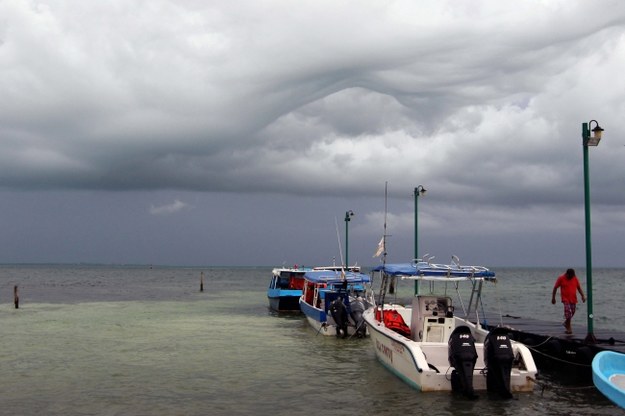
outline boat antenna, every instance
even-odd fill
[[[335,215],[335,222],[339,251],[341,263],[341,268],[342,276],[345,276],[344,262],[341,244],[341,242],[339,230],[337,217]]]
[[[387,226],[387,194],[388,196],[387,188],[388,182],[385,182],[385,206],[384,215],[383,236],[383,256],[382,261],[384,266],[386,263],[387,252],[386,249]]]
[[[385,297],[387,289],[389,277],[386,273],[385,268],[387,253],[386,247],[387,227],[387,214],[388,186],[388,182],[385,182],[385,199],[384,218],[383,233],[382,242],[383,246],[382,261],[382,279],[380,292],[378,302],[382,307],[382,311],[385,300]],[[391,284],[392,287],[392,281]]]

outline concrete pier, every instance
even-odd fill
[[[625,332],[594,328],[594,334],[597,340],[597,344],[588,344],[584,342],[587,334],[586,327],[579,325],[573,325],[573,334],[569,335],[565,334],[562,323],[554,322],[549,322],[528,318],[505,315],[501,318],[497,315],[492,313],[486,313],[486,326],[490,329],[502,325],[508,328],[510,336],[513,340],[521,342],[530,348],[540,371],[556,371],[575,376],[579,380],[592,380],[591,364],[594,357],[599,351],[608,350],[625,353]]]

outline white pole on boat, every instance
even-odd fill
[[[381,278],[381,284],[378,302],[381,306],[380,310],[381,314],[380,320],[383,320],[383,312],[388,280],[389,278],[386,274],[385,268],[386,262],[387,252],[386,247],[387,227],[388,197],[388,182],[385,182],[385,191],[384,198],[385,204],[384,211],[384,215],[383,234],[381,242],[382,244],[382,252],[379,254],[382,254],[382,270],[380,274]],[[378,247],[378,253],[380,248]]]
[[[418,200],[419,196],[425,195],[427,191],[422,185],[418,185],[414,190],[415,214],[415,221],[414,219],[415,224],[414,251],[414,256],[415,262],[419,258],[418,245]],[[416,296],[419,291],[419,287],[418,280],[415,280],[414,293]]]
[[[337,234],[337,238],[339,250],[340,257],[341,263],[341,268],[344,272],[344,267],[343,254],[341,244],[340,234],[339,231],[337,218],[335,216],[335,225]]]

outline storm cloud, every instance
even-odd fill
[[[596,119],[606,131],[600,146],[591,149],[593,221],[599,264],[624,265],[621,247],[625,228],[625,142],[621,120],[624,113],[625,5],[617,1],[530,1],[512,4],[498,1],[284,2],[143,1],[94,3],[75,0],[37,1],[4,0],[0,7],[0,184],[5,199],[2,221],[25,242],[19,251],[5,235],[6,261],[106,261],[155,262],[159,252],[175,252],[165,243],[147,237],[135,255],[108,252],[110,240],[123,237],[94,214],[87,225],[60,212],[42,213],[42,223],[68,224],[75,238],[52,256],[30,248],[23,231],[36,211],[28,201],[46,205],[47,198],[71,198],[80,211],[100,212],[103,197],[134,206],[117,214],[130,229],[142,223],[141,233],[164,236],[161,225],[176,242],[205,249],[177,253],[166,261],[183,264],[273,264],[283,260],[321,262],[337,254],[335,217],[353,208],[351,258],[368,263],[382,232],[384,185],[389,183],[392,240],[398,260],[410,260],[414,225],[413,188],[422,183],[429,191],[420,206],[421,246],[493,264],[581,264],[583,255],[583,203],[581,123]],[[82,238],[95,241],[88,257],[69,253]],[[294,228],[305,243],[298,245],[280,238]],[[194,223],[205,227],[205,233],[182,233]],[[263,244],[269,232],[274,235],[272,247]],[[283,206],[291,207],[294,214],[279,214]],[[237,254],[216,247],[239,247]]]

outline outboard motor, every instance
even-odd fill
[[[479,396],[475,394],[473,386],[473,373],[478,356],[475,345],[475,341],[468,326],[459,326],[454,329],[450,336],[448,344],[448,357],[450,366],[454,367],[451,377],[452,391],[461,393],[470,399],[475,399]]]
[[[347,330],[348,324],[348,316],[346,307],[343,302],[342,298],[339,296],[330,304],[329,309],[331,315],[335,322],[336,326],[336,336],[339,337],[342,330],[344,339],[348,334]]]
[[[351,302],[351,312],[350,314],[355,324],[356,328],[355,332],[357,337],[362,338],[366,336],[366,325],[363,316],[365,310],[365,306],[362,299],[359,295],[355,300]]]
[[[510,391],[510,376],[514,355],[507,329],[499,327],[490,331],[485,340],[484,345],[484,359],[487,370],[487,391],[497,393],[503,398],[509,399],[513,397]]]

